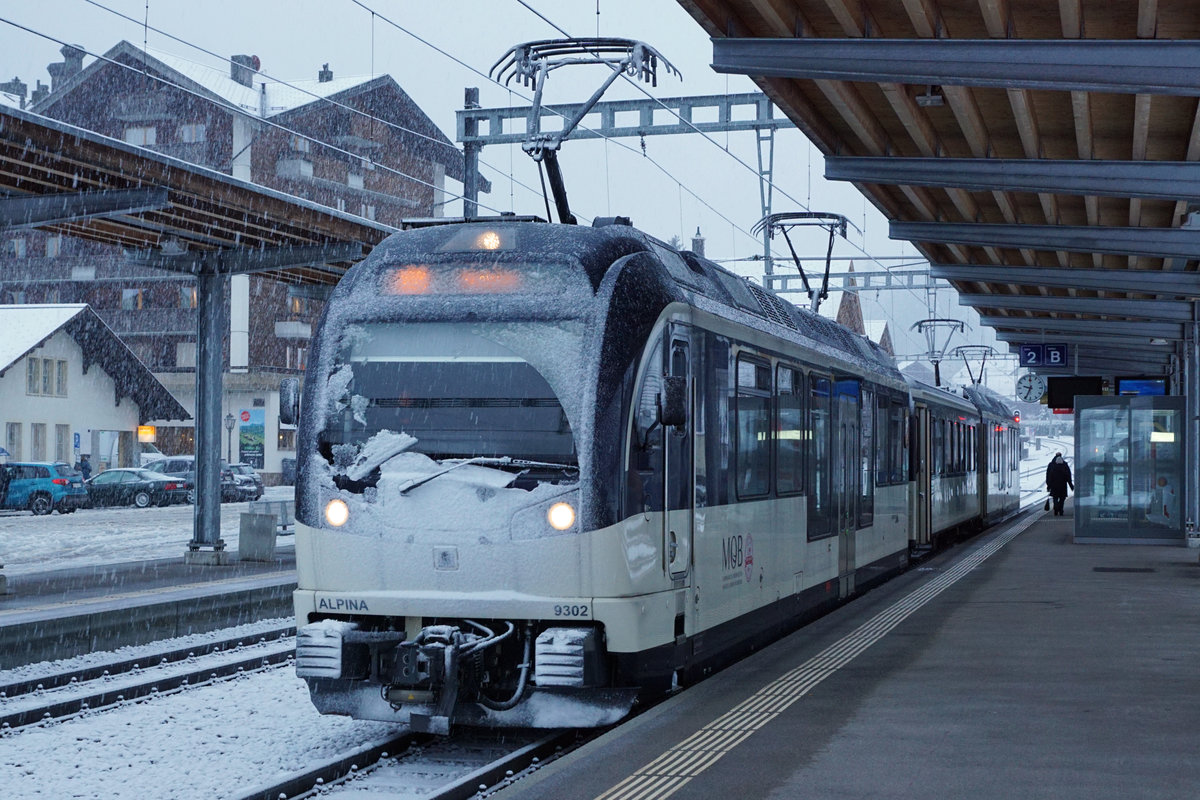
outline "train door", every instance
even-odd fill
[[[861,395],[859,381],[844,379],[837,381],[834,415],[835,444],[833,448],[833,481],[834,505],[839,552],[839,584],[840,596],[844,597],[854,593],[855,584],[857,513],[860,492],[859,443],[861,414],[860,409]]]
[[[671,325],[669,332],[669,347],[666,368],[668,376],[683,379],[685,390],[686,421],[681,425],[669,427],[665,432],[664,520],[663,537],[668,572],[673,580],[680,581],[687,577],[691,566],[693,537],[692,497],[693,477],[692,436],[696,420],[693,386],[689,374],[689,331],[683,325]]]
[[[913,438],[914,454],[914,467],[911,518],[914,522],[913,542],[917,548],[928,548],[932,542],[932,504],[931,455],[931,421],[928,406],[918,405],[915,411]]]

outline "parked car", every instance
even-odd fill
[[[86,482],[87,494],[93,506],[133,505],[140,508],[145,508],[151,505],[165,506],[175,503],[187,503],[191,486],[186,479],[166,475],[139,468],[120,468],[106,470],[94,476]]]
[[[245,463],[237,463],[229,465],[239,486],[241,500],[258,500],[264,493],[264,482],[253,466]]]
[[[11,509],[28,509],[35,515],[46,515],[57,509],[62,514],[70,513],[87,504],[88,496],[80,473],[65,462],[14,462],[0,467],[4,474],[0,479],[0,508]]]
[[[192,488],[188,500],[194,503],[195,472],[195,457],[191,455],[169,457],[146,465],[145,469],[161,474],[182,478],[188,482]],[[221,458],[220,463],[221,502],[233,502],[239,500],[241,494],[233,472],[225,460]]]

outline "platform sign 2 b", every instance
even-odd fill
[[[1050,344],[1025,344],[1019,345],[1019,362],[1021,367],[1068,367],[1068,345],[1064,343],[1052,343]]]

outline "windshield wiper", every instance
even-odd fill
[[[420,478],[411,479],[400,486],[397,492],[402,495],[415,488],[461,467],[471,465],[494,467],[516,467],[524,469],[543,467],[559,469],[578,472],[578,466],[569,464],[536,461],[506,457],[476,457],[456,462],[450,466]]]

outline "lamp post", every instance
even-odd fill
[[[231,413],[227,413],[224,419],[224,424],[227,434],[227,463],[232,463],[232,434],[235,423],[235,418]]]

